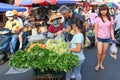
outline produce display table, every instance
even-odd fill
[[[80,62],[78,56],[71,53],[67,51],[68,47],[67,43],[65,42],[60,38],[60,39],[58,38],[54,40],[50,39],[46,40],[48,39],[43,35],[35,35],[33,36],[33,35],[28,37],[29,39],[29,43],[32,43],[24,50],[20,50],[16,52],[13,56],[11,56],[9,63],[11,67],[22,68],[33,68],[33,80],[65,80],[66,72],[67,72],[72,68],[75,66],[77,66],[79,63]]]
[[[41,72],[37,69],[33,69],[33,80],[65,80],[65,77],[66,73],[64,72],[50,72],[52,71],[48,72]]]

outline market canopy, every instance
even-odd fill
[[[96,2],[91,2],[90,5],[100,5],[100,3]]]
[[[0,12],[5,12],[9,10],[18,10],[16,11],[21,12],[26,11],[26,8],[23,8],[11,5],[10,4],[0,3]]]
[[[68,4],[75,3],[75,4],[80,1],[84,1],[82,0],[57,0],[57,4]]]
[[[80,1],[85,1],[83,0],[15,0],[15,4],[13,4],[19,6],[20,5],[25,6],[29,6],[33,4],[39,4],[43,5],[54,4],[52,5],[57,4],[67,4],[76,3]]]
[[[25,6],[35,4],[47,5],[50,4],[56,4],[56,0],[15,0],[15,4],[13,4],[19,6],[20,5]]]

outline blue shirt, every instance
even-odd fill
[[[84,60],[85,58],[84,54],[83,53],[84,41],[84,37],[82,33],[78,33],[80,34],[75,34],[73,37],[73,38],[71,42],[71,48],[76,48],[76,44],[79,43],[82,45],[81,51],[79,53],[75,52],[73,52],[73,54],[78,56],[79,58],[79,60]]]

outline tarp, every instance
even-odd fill
[[[21,12],[26,11],[26,8],[23,8],[11,5],[10,4],[0,3],[0,12],[5,12],[9,10],[18,10],[16,11]]]

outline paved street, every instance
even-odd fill
[[[112,59],[109,54],[109,50],[108,50],[104,65],[105,69],[106,70],[101,70],[97,72],[94,71],[94,68],[96,64],[96,48],[91,48],[93,49],[85,49],[85,53],[84,51],[86,58],[85,63],[84,63],[82,71],[83,80],[120,80],[120,51],[118,54],[118,59],[116,60]],[[25,73],[21,74],[15,74],[13,75],[3,74],[9,70],[8,63],[8,62],[2,65],[0,65],[0,80],[32,80],[32,72],[31,70]]]

